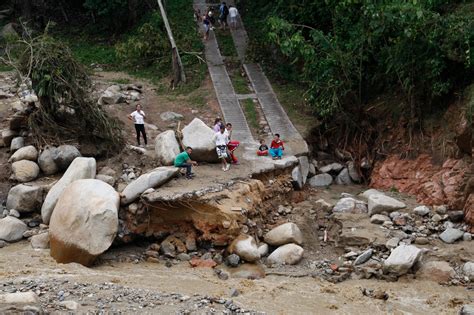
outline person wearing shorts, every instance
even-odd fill
[[[228,156],[227,151],[227,145],[229,141],[229,139],[226,133],[225,132],[225,127],[221,125],[220,131],[214,135],[214,139],[216,147],[216,152],[218,157],[221,161],[222,165],[222,168],[224,172],[229,170],[230,168],[230,164],[228,164],[226,160]]]
[[[238,11],[236,7],[232,5],[230,5],[229,8],[230,28],[235,30],[237,27],[237,16],[239,15]]]

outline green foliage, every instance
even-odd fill
[[[254,101],[251,99],[246,99],[242,101],[244,112],[244,113],[248,122],[250,127],[254,129],[256,129],[259,127],[258,122],[258,116],[255,105]]]
[[[229,31],[227,29],[226,31],[219,29],[215,29],[214,33],[216,37],[220,51],[223,56],[230,57],[237,57],[237,52],[234,44],[233,39]]]
[[[259,22],[261,27],[257,27],[257,45],[260,56],[272,57],[275,64],[282,60],[291,69],[284,77],[302,82],[307,88],[307,98],[315,113],[324,118],[331,118],[335,113],[346,114],[348,121],[362,113],[364,104],[381,93],[390,91],[394,88],[404,94],[410,112],[409,119],[419,118],[442,98],[450,94],[458,85],[463,86],[472,82],[474,72],[472,47],[474,43],[474,12],[453,5],[453,1],[436,0],[386,1],[357,1],[351,0],[301,1],[277,0],[271,6],[264,1],[258,0],[253,2],[243,1],[247,12],[252,15],[254,11],[267,11],[271,16],[265,23]]]

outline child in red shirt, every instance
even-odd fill
[[[270,149],[270,153],[273,159],[273,160],[280,159],[281,159],[283,153],[284,147],[283,141],[280,140],[280,135],[275,133],[273,141],[271,143]]]

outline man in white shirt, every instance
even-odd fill
[[[140,133],[142,134],[144,141],[146,147],[147,143],[147,139],[145,130],[144,125],[144,121],[146,117],[145,114],[141,108],[141,107],[140,103],[136,105],[136,110],[129,115],[128,114],[128,118],[134,122],[136,133],[137,142],[140,147]]]
[[[228,136],[225,132],[225,127],[221,126],[219,132],[215,133],[214,138],[215,143],[216,147],[216,151],[219,159],[221,159],[223,172],[224,171],[228,171],[230,168],[230,164],[227,163],[226,158],[228,157],[227,150],[227,145],[229,141],[229,137]]]
[[[237,25],[237,16],[239,15],[238,11],[236,7],[232,5],[229,6],[229,11],[230,23],[231,29],[236,29]]]

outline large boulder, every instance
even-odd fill
[[[38,156],[38,152],[37,150],[34,146],[30,145],[26,146],[19,149],[12,155],[8,161],[8,162],[12,163],[17,161],[24,160],[36,161],[36,160]]]
[[[303,236],[300,230],[296,224],[292,223],[284,223],[284,224],[277,226],[267,233],[264,237],[265,242],[273,246],[277,246],[286,244],[290,243],[303,244]]]
[[[333,208],[332,211],[336,213],[366,213],[367,211],[367,204],[364,202],[351,197],[346,197],[340,199]]]
[[[23,238],[23,234],[27,229],[27,225],[22,221],[12,216],[7,216],[0,220],[0,240],[11,242],[15,242],[20,240]]]
[[[422,264],[420,269],[417,272],[417,278],[438,282],[443,283],[447,282],[456,275],[455,270],[450,266],[448,262],[444,261],[431,261]]]
[[[12,139],[10,145],[10,152],[12,153],[16,151],[24,146],[24,138],[22,137],[16,137]]]
[[[298,263],[303,257],[304,249],[298,245],[290,243],[292,244],[287,244],[279,247],[268,256],[267,261],[270,265],[293,265]]]
[[[332,184],[333,180],[332,176],[326,173],[322,173],[324,174],[319,174],[314,176],[310,178],[309,183],[310,186],[315,188],[324,187],[328,186]]]
[[[197,161],[214,162],[218,162],[217,154],[215,148],[215,144],[213,140],[214,135],[214,131],[198,118],[195,118],[192,122],[182,129],[183,138],[182,142],[184,146],[193,148],[193,151],[191,155],[192,159]]]
[[[31,181],[37,178],[39,174],[40,170],[38,165],[35,162],[27,160],[23,160],[15,162],[12,165],[12,179],[22,183]]]
[[[402,244],[393,250],[390,255],[384,263],[383,268],[384,272],[392,274],[399,276],[407,273],[420,258],[422,254],[422,250],[412,245],[408,245]]]
[[[96,162],[94,158],[89,158],[77,157],[71,164],[67,170],[61,178],[51,189],[46,196],[45,200],[42,206],[41,211],[42,219],[45,224],[48,224],[56,204],[59,198],[68,185],[73,182],[80,179],[88,179],[95,178],[96,170]]]
[[[347,168],[344,168],[337,176],[335,180],[336,184],[341,185],[348,185],[352,184],[352,181]]]
[[[117,86],[115,86],[117,85],[111,86],[105,90],[103,94],[99,97],[98,104],[101,105],[109,105],[114,104],[125,103],[126,101],[126,96],[122,93],[120,91],[120,87],[116,88]]]
[[[121,194],[121,204],[125,205],[130,203],[134,201],[145,191],[150,188],[154,188],[160,186],[165,183],[172,178],[179,172],[178,168],[172,167],[159,167],[148,173],[142,175],[132,182],[125,187]]]
[[[370,196],[375,195],[384,195],[384,193],[379,191],[375,189],[369,189],[365,191],[360,195],[364,200],[368,200]]]
[[[39,186],[33,186],[22,184],[20,184],[11,188],[8,194],[6,205],[7,210],[14,209],[21,213],[33,212],[40,209],[43,201],[43,187]]]
[[[79,151],[75,146],[69,145],[61,145],[54,150],[54,154],[53,159],[59,170],[63,170],[67,169],[74,159],[81,156],[80,152]]]
[[[353,182],[359,183],[363,180],[362,179],[356,166],[354,162],[350,161],[352,162],[348,162],[348,166],[347,167],[349,176]]]
[[[325,173],[334,173],[336,174],[343,169],[343,165],[339,163],[332,163],[325,166],[319,168],[320,172]]]
[[[180,147],[178,142],[176,139],[175,132],[172,130],[168,130],[158,135],[155,140],[155,152],[158,160],[164,165],[173,165],[175,157],[180,153]]]
[[[300,169],[303,181],[303,185],[306,184],[307,179],[310,171],[310,164],[307,156],[302,156],[298,158],[299,162]]]
[[[120,200],[119,194],[109,185],[99,180],[93,179],[80,179],[69,184],[58,200],[51,217],[49,234],[50,238],[51,256],[59,263],[65,263],[76,262],[88,266],[92,264],[96,257],[108,249],[111,245],[116,235],[118,228],[118,211]]]
[[[253,237],[246,235],[241,235],[235,239],[231,244],[228,249],[229,253],[238,255],[239,257],[248,262],[252,262],[256,261],[260,258],[260,254],[255,240]]]
[[[449,244],[453,243],[459,239],[463,237],[464,231],[457,229],[449,227],[439,235],[440,239],[444,242]]]
[[[368,207],[369,215],[378,214],[378,213],[387,212],[389,213],[407,207],[404,203],[399,201],[395,199],[382,194],[372,194],[368,199]]]
[[[54,161],[54,157],[56,154],[57,147],[46,147],[41,153],[38,158],[38,163],[41,170],[45,175],[50,175],[54,174],[58,172],[58,167]]]
[[[180,114],[174,112],[168,111],[166,112],[162,112],[164,113],[160,114],[160,118],[164,121],[176,121],[183,120],[184,118],[184,116]]]
[[[300,190],[302,189],[304,184],[303,182],[303,178],[300,166],[295,166],[297,167],[294,167],[291,174],[292,176],[292,182],[296,190]]]

